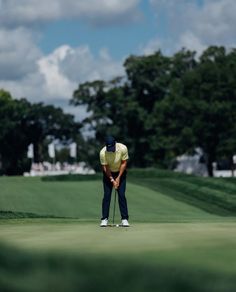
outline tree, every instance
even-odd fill
[[[157,130],[151,138],[150,142],[152,147],[153,157],[154,161],[161,161],[164,166],[168,167],[177,156],[186,152],[193,152],[196,142],[195,136],[192,127],[192,116],[194,113],[194,107],[191,100],[185,97],[181,94],[183,89],[182,84],[179,80],[174,80],[171,85],[169,94],[161,101],[154,105],[152,120],[150,119],[151,126]]]
[[[35,152],[35,161],[38,162],[43,160],[43,153],[44,149],[43,146],[43,142],[47,139],[52,141],[58,139],[63,143],[69,142],[76,139],[78,134],[79,136],[81,127],[80,123],[74,121],[73,115],[69,114],[65,114],[61,108],[57,108],[52,105],[45,105],[42,103],[35,103],[37,104],[32,104],[29,112],[25,119],[25,124],[27,128],[27,134],[34,146]]]
[[[227,55],[225,49],[221,47],[209,47],[201,56],[199,62],[188,70],[177,80],[173,80],[170,87],[170,92],[162,102],[156,105],[155,110],[156,119],[154,124],[157,128],[161,146],[166,152],[170,146],[169,152],[172,152],[172,157],[176,156],[181,151],[192,151],[194,147],[200,147],[204,150],[209,176],[213,175],[212,163],[221,155],[232,155],[235,150],[235,128],[236,118],[235,116],[236,108],[235,84],[236,72],[235,51]]]
[[[195,53],[184,49],[170,57],[163,56],[161,51],[149,56],[130,56],[124,63],[127,75],[123,81],[119,78],[109,82],[101,81],[88,82],[79,85],[73,96],[72,104],[87,106],[88,117],[83,121],[83,125],[94,132],[95,137],[90,139],[90,147],[96,147],[103,143],[103,138],[107,133],[112,134],[118,139],[125,141],[130,150],[131,156],[136,158],[130,163],[134,166],[143,167],[160,164],[167,166],[174,157],[185,152],[191,152],[197,147],[201,147],[204,152],[209,175],[213,174],[212,164],[217,158],[225,155],[231,157],[235,154],[236,137],[236,50],[227,51],[222,47],[208,47],[197,60]]]
[[[87,161],[91,161],[92,165],[95,169],[99,169],[99,159],[98,157],[100,149],[104,143],[104,138],[109,134],[114,136],[119,141],[123,141],[128,147],[132,157],[137,156],[142,144],[142,137],[140,137],[134,129],[138,128],[141,132],[143,125],[141,109],[138,104],[138,103],[129,92],[129,89],[126,84],[122,83],[120,77],[107,83],[101,81],[87,82],[83,84],[79,85],[78,89],[75,91],[71,103],[75,105],[86,105],[88,114],[87,118],[84,119],[83,124],[87,129],[93,132],[95,136],[90,138],[87,143],[89,151],[87,153]],[[143,158],[141,155],[140,159],[133,161],[131,159],[130,163],[137,166],[141,165]]]
[[[27,158],[26,155],[29,144],[33,143],[35,147],[35,151],[36,161],[41,161],[42,157],[43,148],[42,146],[46,139],[58,139],[63,143],[73,139],[77,139],[80,134],[80,124],[75,122],[73,116],[68,114],[63,113],[62,109],[51,106],[46,106],[41,103],[36,104],[32,104],[25,99],[16,100],[12,98],[11,94],[3,90],[0,90],[0,151],[1,173],[9,175],[16,175],[21,174],[25,171],[29,170],[30,166],[30,162]]]
[[[30,105],[25,99],[19,100],[13,100],[9,92],[2,90],[0,92],[0,107],[1,111],[0,116],[0,153],[2,165],[1,173],[15,175],[21,173],[25,170],[30,167],[30,164],[26,157],[26,153],[29,142],[27,135],[24,119],[28,112]]]
[[[184,96],[188,96],[192,99],[192,103],[195,107],[195,113],[193,116],[193,125],[192,125],[195,135],[197,144],[202,148],[206,155],[207,161],[208,172],[211,177],[213,174],[212,164],[216,159],[220,151],[226,153],[226,146],[235,131],[235,126],[236,121],[235,116],[236,97],[235,93],[236,69],[236,64],[235,53],[227,54],[225,49],[222,47],[210,47],[201,55],[199,64],[193,72],[189,72],[183,79],[184,92]],[[232,147],[234,143],[230,143]]]

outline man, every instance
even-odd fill
[[[126,185],[126,171],[128,156],[128,152],[127,148],[124,144],[116,142],[113,136],[108,136],[106,139],[106,146],[101,149],[100,154],[100,161],[102,166],[103,174],[103,181],[104,195],[102,203],[102,210],[101,227],[106,227],[108,224],[110,204],[112,191],[113,187],[117,189],[120,212],[122,221],[121,225],[125,227],[129,227],[128,218],[129,218],[128,213],[127,203],[125,195]]]

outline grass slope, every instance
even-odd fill
[[[154,170],[131,170],[128,175],[127,196],[131,218],[135,221],[143,222],[176,221],[215,219],[225,216],[235,217],[236,213],[236,185],[235,180],[231,180],[195,177],[166,171]],[[1,189],[0,198],[0,218],[27,217],[53,217],[76,218],[87,220],[96,220],[100,218],[102,194],[101,174],[93,176],[67,176],[39,178],[9,177],[4,177],[0,178]]]
[[[199,177],[166,171],[162,170],[150,169],[145,170],[137,169],[130,172],[130,180],[138,184],[160,192],[175,199],[197,207],[211,213],[223,216],[236,216],[236,179],[208,178]]]
[[[97,220],[100,218],[102,195],[102,184],[100,180],[88,181],[63,181],[57,182],[43,181],[39,178],[0,178],[1,185],[0,202],[0,216],[4,218],[19,217],[53,217],[76,218],[84,220]],[[131,220],[141,222],[157,222],[164,221],[169,222],[199,220],[213,220],[219,218],[218,214],[212,214],[202,208],[183,200],[176,200],[176,194],[181,191],[173,188],[163,188],[163,182],[166,178],[159,180],[155,178],[138,178],[131,175],[127,188],[127,196]],[[182,183],[182,189],[184,194],[187,183]],[[223,208],[221,213],[227,212]],[[118,208],[116,214],[119,218]],[[210,206],[209,208],[213,209],[216,207]],[[174,196],[171,195],[174,191]]]

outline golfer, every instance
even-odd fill
[[[127,203],[125,195],[126,185],[126,171],[128,156],[128,152],[127,148],[124,144],[116,142],[113,136],[108,136],[105,142],[106,146],[103,147],[100,152],[100,161],[102,166],[103,174],[103,181],[104,195],[102,203],[102,215],[100,227],[105,227],[108,225],[109,213],[111,198],[112,191],[113,187],[117,190],[118,194],[119,207],[121,216],[121,225],[125,227],[129,227],[128,218],[129,218],[128,213]]]

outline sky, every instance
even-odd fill
[[[69,105],[69,101],[80,83],[100,79],[108,81],[117,76],[125,75],[123,64],[126,58],[132,55],[149,55],[160,49],[166,55],[173,54],[182,48],[194,50],[199,54],[210,45],[222,45],[228,48],[236,47],[236,0],[230,0],[75,0],[0,0],[0,87],[10,92],[14,98],[25,97],[32,102],[42,102],[62,107],[64,111],[74,114],[79,121],[85,116],[84,110]]]

